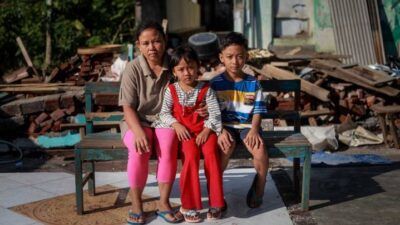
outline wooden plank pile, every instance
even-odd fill
[[[259,58],[253,64],[251,59],[249,63],[255,65],[250,67],[256,75],[260,75],[258,79],[300,79],[301,81],[303,94],[301,103],[303,122],[312,125],[324,125],[330,123],[345,123],[350,118],[354,121],[363,121],[376,116],[371,107],[374,105],[398,105],[400,101],[398,98],[400,93],[400,88],[398,80],[384,72],[373,70],[366,66],[355,65],[345,65],[338,60],[348,56],[343,56],[328,54],[321,54],[310,51],[303,53],[297,47],[291,50],[271,56],[261,64]],[[276,103],[276,107],[292,107],[290,98],[291,96],[276,95],[274,100]],[[399,128],[400,120],[396,119],[397,128]]]
[[[58,133],[61,129],[61,124],[68,122],[73,115],[84,112],[83,108],[84,102],[83,95],[85,82],[92,81],[98,81],[101,77],[111,73],[111,67],[113,60],[121,49],[121,45],[105,45],[92,48],[82,48],[78,49],[77,54],[65,62],[55,67],[46,76],[41,76],[34,67],[24,46],[19,39],[19,43],[27,64],[27,66],[3,75],[0,84],[0,133],[12,136],[17,134],[10,133],[10,127],[15,127],[18,134],[26,134],[30,136],[35,136],[52,131]],[[106,105],[116,101],[116,96],[98,96],[95,101],[101,105]]]

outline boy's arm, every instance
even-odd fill
[[[258,82],[256,93],[254,109],[252,119],[252,127],[244,140],[245,143],[252,149],[258,149],[261,145],[263,140],[262,139],[259,132],[260,130],[262,117],[267,111],[265,102],[266,98],[263,92],[262,91],[261,87]]]

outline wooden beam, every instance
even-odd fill
[[[24,68],[21,68],[5,75],[3,77],[3,81],[6,83],[12,83],[16,81],[18,81],[25,78],[29,77],[29,72],[27,67],[22,67]]]
[[[264,76],[270,77],[281,80],[287,80],[296,79],[301,80],[301,91],[302,91],[310,95],[315,97],[320,100],[324,102],[328,102],[330,101],[328,97],[330,92],[326,90],[303,79],[302,79],[295,74],[289,71],[281,69],[271,65],[266,64],[263,68],[262,70],[257,69],[253,67],[253,71],[254,70],[258,73]]]
[[[17,37],[16,40],[21,51],[25,60],[29,67],[31,67],[35,75],[39,77],[39,74],[35,68],[33,64],[25,47],[20,37]]]

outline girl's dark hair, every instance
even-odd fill
[[[187,62],[191,61],[195,61],[198,67],[200,64],[199,59],[197,54],[195,50],[187,45],[182,45],[178,47],[172,52],[172,53],[170,61],[170,66],[171,70],[176,66],[178,65],[181,60],[182,59],[183,59]]]
[[[158,23],[154,21],[147,21],[142,23],[141,23],[138,28],[136,32],[136,41],[138,41],[140,36],[144,30],[149,29],[153,29],[157,31],[163,38],[165,42],[166,40],[166,36],[164,32],[163,27]]]
[[[237,45],[241,46],[245,48],[245,50],[248,50],[248,42],[246,38],[240,33],[234,32],[229,32],[220,42],[220,51],[221,51],[228,47],[232,45]]]

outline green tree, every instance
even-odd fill
[[[52,64],[56,65],[75,54],[78,47],[112,43],[124,43],[133,41],[135,0],[115,0],[111,1],[103,0],[52,0],[50,32],[52,39]],[[21,37],[25,44],[34,64],[37,68],[41,68],[45,56],[47,11],[46,0],[3,0],[0,4],[0,75],[9,70],[14,69],[25,64],[23,58],[15,40],[17,36]]]

